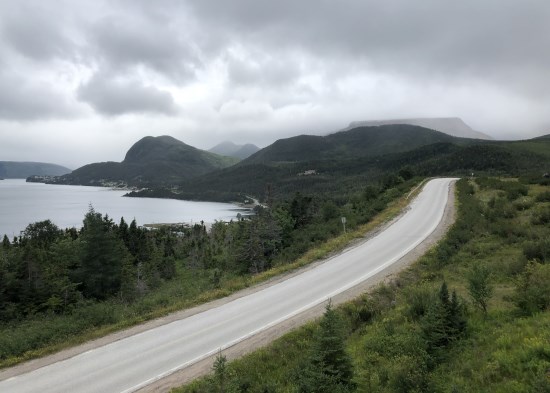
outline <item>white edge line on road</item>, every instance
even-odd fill
[[[418,240],[397,256],[391,259],[382,265],[357,279],[323,297],[316,300],[298,309],[247,334],[230,342],[225,345],[175,367],[128,389],[120,393],[131,393],[148,385],[172,374],[177,371],[207,358],[217,352],[231,347],[251,337],[276,325],[301,313],[357,285],[386,268],[390,265],[396,262],[416,247],[432,234],[440,223],[444,215],[448,201],[448,192],[446,192],[444,207],[436,224],[426,231],[424,236]]]

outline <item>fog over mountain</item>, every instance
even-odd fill
[[[59,0],[46,1],[0,1],[0,160],[54,162],[73,168],[95,161],[123,161],[123,152],[141,137],[167,135],[204,150],[224,140],[264,147],[278,139],[303,134],[325,135],[359,119],[459,118],[475,129],[498,139],[525,139],[548,133],[550,125],[550,52],[550,2],[540,0],[484,2],[469,0],[457,2],[395,0],[391,2],[344,0],[338,2],[243,0],[224,2],[209,0],[193,1]]]
[[[37,162],[24,162],[0,161],[0,178],[24,179],[30,176],[59,176],[71,172],[71,169],[56,164]]]
[[[477,139],[485,139],[489,140],[494,138],[481,132],[474,130],[469,126],[460,118],[418,118],[416,119],[402,119],[384,120],[362,121],[355,121],[350,123],[346,130],[364,126],[376,126],[396,124],[406,124],[415,125],[442,132],[452,136]]]
[[[253,144],[238,145],[230,141],[226,141],[219,144],[208,150],[210,152],[215,153],[221,155],[235,157],[240,159],[244,159],[257,152],[260,148]]]

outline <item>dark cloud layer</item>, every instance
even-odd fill
[[[168,77],[174,82],[185,81],[193,77],[195,66],[199,61],[190,44],[180,31],[174,31],[168,26],[160,24],[156,21],[139,18],[117,17],[109,17],[100,20],[92,27],[89,33],[89,39],[99,60],[112,70],[121,69],[125,70],[143,66]]]
[[[27,79],[22,78],[17,75],[11,75],[0,72],[0,119],[16,121],[35,121],[43,119],[60,118],[68,118],[75,117],[78,112],[78,108],[70,102],[63,93],[55,89],[55,87],[43,82],[37,82]]]
[[[168,115],[176,114],[176,106],[170,93],[161,90],[153,86],[146,86],[135,81],[130,81],[118,80],[100,75],[95,75],[91,80],[79,87],[77,95],[80,100],[89,104],[98,112],[110,116],[127,114],[132,113],[154,113]]]
[[[273,2],[268,0],[219,2],[214,0],[205,0],[191,3],[199,18],[211,25],[224,27],[216,30],[221,40],[229,36],[223,32],[229,28],[238,39],[264,46],[271,54],[285,48],[294,48],[326,61],[337,58],[352,62],[362,62],[373,68],[424,77],[459,78],[464,77],[495,78],[499,82],[509,80],[521,86],[526,74],[538,74],[541,84],[550,82],[550,52],[545,49],[550,47],[550,4],[542,0],[502,0],[447,2],[432,0],[413,2],[406,0],[379,1],[375,0],[354,0],[330,1],[304,0],[299,2],[288,0]],[[535,84],[528,83],[527,89],[539,90]]]
[[[467,0],[451,2],[436,0],[277,0],[182,0],[55,0],[44,2],[32,0],[0,1],[0,133],[8,131],[15,121],[22,124],[19,131],[32,133],[59,120],[59,133],[88,129],[89,136],[110,134],[134,114],[135,122],[129,125],[141,133],[174,133],[187,142],[210,148],[205,129],[220,139],[265,144],[278,138],[301,132],[320,133],[344,127],[349,121],[400,117],[459,116],[471,125],[497,137],[520,138],[548,132],[550,97],[550,3],[546,0]],[[128,133],[127,143],[141,135]]]
[[[65,58],[73,56],[75,52],[75,44],[70,38],[70,23],[66,24],[65,15],[61,9],[53,8],[42,2],[19,2],[14,1],[3,3],[0,7],[0,36],[4,44],[26,57],[41,62],[47,61],[57,57]]]

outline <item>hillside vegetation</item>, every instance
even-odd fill
[[[416,126],[406,125],[387,125],[378,127],[361,127],[324,136],[302,135],[280,140],[261,150],[242,162],[242,165],[284,162],[293,162],[316,161],[329,159],[344,160],[352,158],[377,156],[408,151],[421,146],[442,142],[460,141],[461,139],[439,132]]]
[[[459,209],[458,220],[440,244],[392,281],[333,311],[328,308],[324,318],[286,335],[266,348],[228,364],[221,353],[213,366],[213,374],[174,391],[180,393],[205,392],[287,392],[549,392],[550,386],[550,186],[525,180],[489,178],[479,178],[474,181],[462,180],[457,183]]]
[[[121,163],[115,162],[94,163],[81,167],[69,174],[55,179],[52,183],[87,185],[109,185],[152,186],[171,185],[186,179],[202,175],[237,163],[239,160],[235,158],[222,156],[195,148],[169,136],[162,136],[158,137],[145,137],[132,146]]]
[[[263,201],[289,198],[296,192],[318,194],[337,199],[341,195],[357,191],[369,184],[385,183],[390,184],[400,177],[406,180],[413,176],[437,176],[506,175],[510,176],[529,175],[539,177],[550,169],[550,140],[544,139],[510,142],[479,141],[452,137],[438,132],[411,126],[399,125],[361,128],[338,133],[325,137],[303,136],[280,140],[236,165],[179,183],[177,188],[165,189],[157,188],[130,195],[135,196],[151,196],[198,200],[239,201],[253,195]]]

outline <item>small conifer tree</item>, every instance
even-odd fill
[[[221,393],[226,393],[226,388],[228,376],[227,364],[227,360],[226,356],[222,354],[220,349],[214,361],[212,368],[214,374],[213,379],[215,387],[215,391]]]
[[[300,392],[314,392],[318,393],[341,392],[349,391],[353,390],[353,368],[351,360],[346,351],[342,326],[340,319],[329,301],[326,307],[323,319],[320,324],[320,328],[312,349],[310,357],[306,366],[301,375],[300,386]]]
[[[429,308],[422,321],[422,333],[427,346],[427,352],[436,358],[440,357],[444,348],[448,345],[462,336],[465,332],[466,326],[465,310],[455,291],[449,296],[448,288],[446,282],[443,282],[438,292],[438,296]]]

